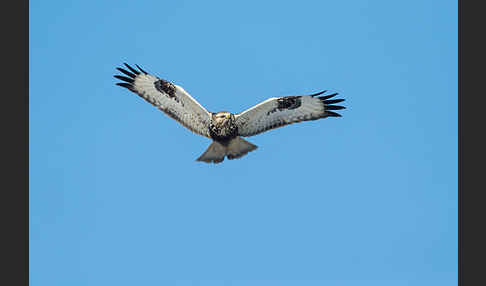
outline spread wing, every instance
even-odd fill
[[[292,96],[275,98],[271,98],[235,116],[236,122],[238,129],[239,135],[247,137],[259,134],[268,130],[278,128],[290,124],[303,121],[315,120],[328,117],[340,117],[341,115],[331,110],[337,110],[344,109],[345,107],[333,104],[344,101],[344,99],[332,99],[337,93],[325,96],[315,97],[326,92],[326,90],[315,94],[303,96]]]
[[[123,64],[129,69],[117,68],[117,70],[128,76],[116,75],[114,77],[123,81],[115,84],[126,88],[135,93],[150,103],[155,106],[190,130],[203,136],[210,138],[208,128],[210,120],[210,113],[193,98],[181,87],[172,83],[147,73],[143,69],[136,65],[139,71],[126,64]]]

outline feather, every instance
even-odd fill
[[[116,69],[125,74],[126,75],[131,76],[129,77],[135,78],[136,76],[137,75],[133,74],[122,68],[117,67]]]
[[[133,87],[133,85],[128,83],[117,83],[115,84],[126,88],[131,90]]]
[[[335,93],[330,95],[319,97],[317,97],[323,101],[333,97],[337,95],[339,93]]]
[[[342,117],[341,115],[335,112],[330,111],[326,111],[326,115],[332,117]]]
[[[327,100],[323,101],[325,105],[326,104],[327,105],[337,103],[342,102],[346,99],[335,99],[333,100]]]
[[[326,105],[326,110],[338,110],[345,109],[345,107],[344,106],[330,105]]]
[[[324,93],[328,91],[326,90],[313,94],[309,95],[312,97],[315,97],[316,96]]]
[[[143,70],[140,66],[136,64],[136,67],[145,74],[149,74],[147,72]]]
[[[128,82],[133,84],[134,83],[134,79],[123,76],[117,75],[114,76],[114,77],[121,80]]]
[[[140,72],[136,70],[127,64],[125,63],[123,64],[133,73],[137,75],[141,74],[140,73]]]

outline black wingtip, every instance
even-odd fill
[[[312,94],[308,96],[315,97],[316,96],[324,93],[328,91],[326,90],[313,94]]]
[[[124,83],[116,83],[116,85],[127,88],[127,89],[131,90],[133,89],[133,85],[129,84],[130,83],[126,83],[122,82]]]
[[[326,116],[335,117],[342,117],[342,115],[330,110],[339,110],[346,109],[346,107],[339,105],[335,105],[333,104],[339,103],[345,101],[345,99],[329,99],[339,94],[337,93],[333,93],[333,94],[317,97],[323,102]]]
[[[325,105],[333,104],[345,101],[345,99],[334,99],[332,100],[325,100],[323,101]]]
[[[126,63],[123,64],[130,70],[130,71],[136,75],[139,75],[140,73],[140,72],[130,66]]]
[[[116,69],[119,71],[132,78],[135,78],[136,76],[136,75],[122,68],[118,67]]]
[[[127,77],[119,75],[118,75],[113,76],[118,79],[129,83],[132,84],[134,83],[134,79],[132,78]]]
[[[341,117],[343,116],[335,112],[330,111],[326,111],[326,115],[330,117]]]
[[[135,64],[136,67],[142,72],[147,75],[148,73],[139,66],[140,65]]]
[[[321,99],[323,101],[333,97],[339,94],[337,93],[335,93],[330,95],[319,97],[319,99]]]
[[[327,105],[325,106],[326,110],[338,110],[345,109],[345,107],[344,106],[332,105]]]

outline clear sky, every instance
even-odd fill
[[[255,286],[361,285],[457,285],[457,1],[62,1],[30,0],[30,285],[175,285]],[[125,62],[139,65],[149,72],[182,86],[211,112],[226,110],[236,114],[270,97],[308,94],[327,89],[346,99],[342,117],[299,123],[247,139],[260,148],[241,159],[211,165],[195,161],[211,143],[209,139],[195,135],[134,94],[115,85],[115,68]]]

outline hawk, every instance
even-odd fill
[[[285,126],[297,122],[315,120],[330,117],[342,117],[334,111],[346,108],[335,104],[344,101],[344,99],[332,99],[337,93],[324,96],[319,96],[327,91],[322,91],[311,95],[278,97],[270,98],[238,114],[234,114],[224,111],[215,113],[209,112],[185,91],[182,87],[148,73],[137,65],[138,70],[125,63],[126,69],[118,67],[116,69],[125,75],[115,75],[114,77],[122,81],[116,84],[135,93],[195,133],[204,136],[213,140],[210,147],[196,160],[209,163],[221,163],[226,156],[229,160],[239,158],[256,149],[257,146],[241,138],[253,136],[269,130]]]

